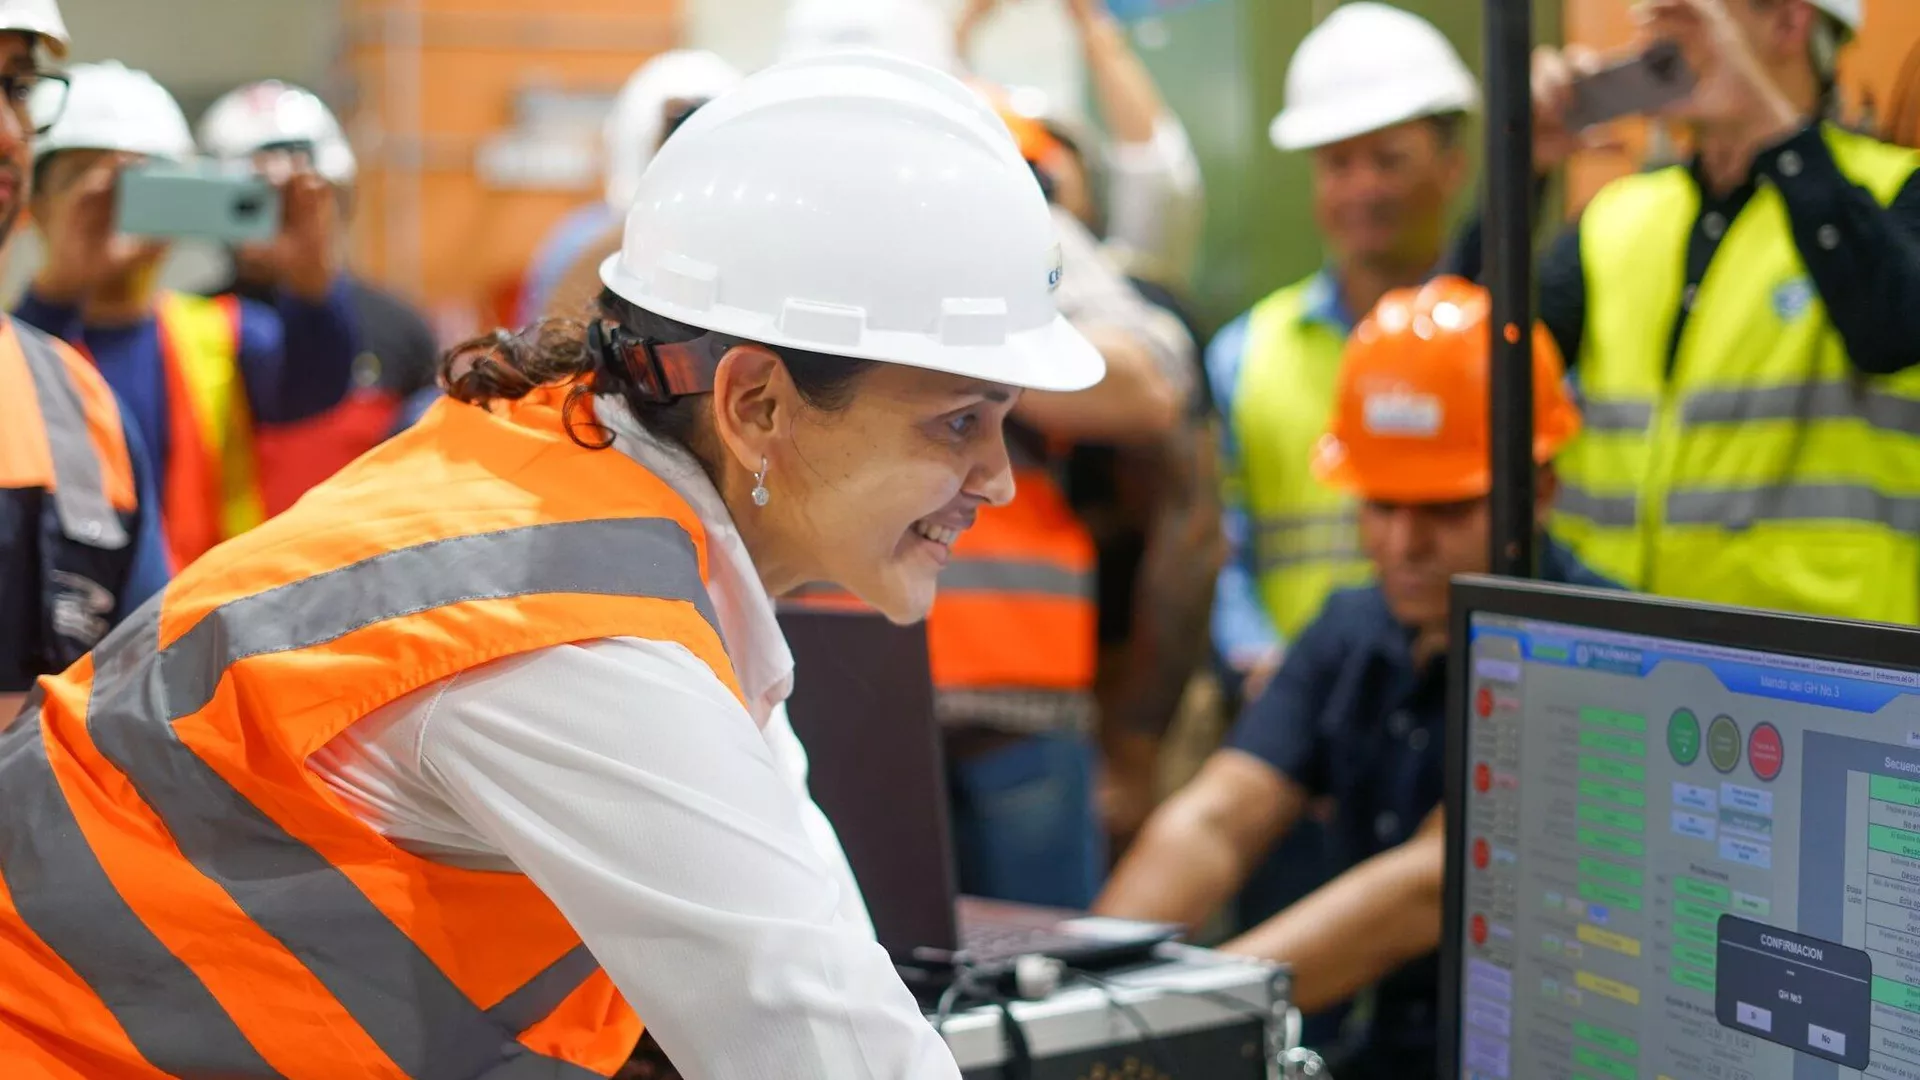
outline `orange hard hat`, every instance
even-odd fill
[[[1043,120],[1014,108],[1012,98],[1001,87],[979,80],[971,80],[970,86],[988,100],[1012,134],[1023,158],[1031,165],[1046,169],[1056,166],[1060,159],[1072,154],[1071,149]]]
[[[1345,348],[1331,424],[1315,448],[1313,471],[1324,482],[1371,500],[1400,503],[1452,502],[1486,496],[1490,490],[1490,297],[1486,290],[1458,277],[1440,277],[1420,287],[1390,291],[1355,329]],[[1544,464],[1579,431],[1580,417],[1564,383],[1560,352],[1544,326],[1536,323],[1533,334],[1534,457]]]

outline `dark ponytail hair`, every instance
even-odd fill
[[[447,352],[440,362],[440,379],[452,399],[485,407],[499,401],[517,400],[543,386],[568,385],[563,414],[569,435],[579,445],[601,450],[613,444],[614,435],[593,418],[589,406],[592,395],[618,393],[642,428],[689,451],[713,474],[708,455],[702,448],[707,430],[700,417],[709,409],[709,394],[688,394],[662,404],[643,395],[625,365],[610,362],[589,345],[589,320],[544,319],[516,333],[500,330],[464,341]],[[838,412],[851,404],[858,380],[878,361],[842,357],[776,346],[763,346],[778,355],[805,404],[823,412]],[[656,344],[682,343],[710,335],[727,346],[758,343],[719,334],[653,314],[603,289],[591,318],[615,321],[629,333]]]

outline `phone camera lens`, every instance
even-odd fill
[[[262,202],[257,197],[248,195],[240,198],[234,203],[234,210],[239,217],[250,217],[257,216],[263,209]]]

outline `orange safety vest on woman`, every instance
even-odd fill
[[[165,530],[174,565],[183,567],[215,545],[260,523],[266,517],[259,482],[252,420],[239,358],[240,306],[233,294],[210,298],[170,292],[161,299],[157,319],[168,401],[168,459],[161,482]]]
[[[558,1078],[612,1075],[636,1046],[641,1025],[556,907],[522,874],[462,870],[407,854],[357,818],[305,764],[311,755],[371,712],[416,689],[496,659],[569,642],[624,635],[683,644],[739,695],[706,589],[706,535],[690,505],[625,454],[581,448],[564,433],[556,391],[495,412],[443,401],[420,424],[312,491],[295,507],[194,566],[63,675],[43,679],[25,713],[0,738],[0,987],[0,1056],[8,1075],[97,1080],[144,1078]]]

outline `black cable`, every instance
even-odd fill
[[[963,991],[965,985],[960,977],[956,977],[943,991],[938,1000],[933,1025],[936,1032],[944,1038],[944,1026],[951,1018],[951,1014]]]
[[[1271,1036],[1270,1025],[1280,1023],[1280,1018],[1271,1007],[1264,1011],[1229,993],[1202,988],[1180,987],[1153,987],[1156,991],[1169,995],[1205,1000],[1241,1018],[1260,1025],[1264,1034]],[[1083,970],[1068,968],[1065,973],[1078,977],[1107,992],[1108,999],[1118,1010],[1126,1007],[1113,996],[1111,985],[1099,977]],[[1159,1066],[1170,1075],[1175,1075],[1163,1065]],[[1140,1025],[1136,1018],[1134,1022],[1137,1029]]]
[[[997,1006],[1002,1018],[1002,1032],[1007,1044],[1008,1052],[1004,1070],[1005,1080],[1031,1080],[1034,1064],[1030,1046],[1026,1039],[1023,1028],[1012,1010],[1010,1000],[1001,995],[996,995],[993,1004]]]
[[[963,998],[998,1009],[1006,1048],[1006,1060],[1003,1064],[1003,1074],[1007,1080],[1031,1080],[1034,1062],[1024,1029],[1012,1011],[1010,1000],[995,988],[993,979],[984,978],[968,966],[960,965],[953,968],[953,980],[943,991],[937,1003],[933,1024],[936,1033],[945,1039],[944,1027]]]
[[[1006,1080],[1029,1080],[1034,1064],[1024,1030],[1011,1008],[1016,1002],[997,990],[994,980],[982,978],[968,966],[955,967],[953,980],[940,994],[932,1022],[935,1031],[944,1038],[944,1027],[964,998],[999,1011],[1007,1058],[1003,1066]],[[1154,1066],[1170,1080],[1181,1077],[1170,1048],[1138,1009],[1120,998],[1121,987],[1100,976],[1078,968],[1062,966],[1063,978],[1078,978],[1099,991],[1111,1007],[1129,1022],[1154,1060]],[[1151,987],[1158,993],[1208,1001],[1228,1012],[1261,1025],[1264,1034],[1277,1019],[1272,1010],[1263,1011],[1230,994],[1202,988]]]

